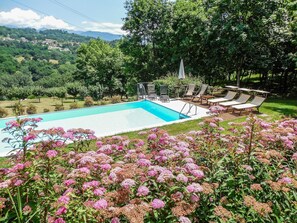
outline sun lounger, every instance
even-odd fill
[[[240,94],[239,98],[235,100],[224,102],[219,103],[220,106],[227,107],[240,104],[246,103],[251,96],[247,94],[242,94],[244,93]]]
[[[157,99],[157,95],[155,89],[155,85],[153,84],[148,84],[147,87],[148,99],[154,100]]]
[[[194,96],[193,96],[192,100],[194,103],[195,99],[199,99],[197,100],[202,102],[202,97],[205,93],[208,87],[208,85],[206,84],[202,84],[202,85],[199,92]]]
[[[241,114],[241,111],[246,110],[253,110],[251,109],[256,108],[259,113],[259,109],[261,105],[262,105],[266,98],[257,96],[255,96],[253,100],[249,103],[248,103],[237,105],[232,106],[233,110],[234,113],[236,111],[234,110],[239,110],[239,114]]]
[[[193,97],[195,90],[196,85],[194,84],[189,84],[186,90],[186,92],[183,96],[184,99],[188,97]]]
[[[212,99],[209,99],[208,102],[211,106],[211,104],[216,104],[222,102],[229,101],[234,99],[237,93],[237,92],[232,91],[228,91],[226,95],[224,97]]]
[[[164,102],[168,102],[170,99],[168,95],[168,86],[166,85],[160,85],[160,101]]]

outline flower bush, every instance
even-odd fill
[[[297,177],[296,173],[297,161],[296,143],[297,139],[297,120],[285,120],[269,123],[252,116],[243,123],[231,123],[228,131],[219,126],[220,118],[208,119],[201,123],[199,130],[176,136],[171,136],[163,130],[155,129],[139,133],[148,137],[146,141],[119,136],[97,139],[95,150],[89,150],[90,140],[94,139],[93,131],[77,129],[66,131],[60,128],[45,130],[36,130],[38,119],[19,120],[8,123],[6,130],[11,133],[14,139],[6,139],[21,151],[11,161],[11,168],[0,168],[0,199],[1,221],[6,222],[115,222],[180,222],[184,223],[197,222],[295,222],[297,211]]]

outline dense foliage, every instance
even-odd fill
[[[146,142],[136,139],[131,140],[120,135],[96,140],[96,151],[88,151],[89,140],[95,138],[91,131],[79,129],[65,131],[61,128],[54,128],[46,130],[35,130],[40,119],[26,119],[8,122],[6,130],[13,136],[9,141],[19,153],[15,158],[11,159],[11,167],[0,169],[0,213],[2,222],[52,222],[56,223],[73,222],[130,222],[134,223],[149,222],[180,222],[184,223],[197,222],[296,222],[297,186],[296,168],[297,162],[297,120],[285,120],[269,123],[251,116],[246,122],[237,124],[230,123],[231,128],[227,131],[220,127],[220,118],[215,117],[199,124],[202,129],[177,136],[171,136],[162,130],[156,129],[138,133],[147,136]],[[212,112],[219,111],[219,107],[213,107]],[[74,141],[70,147],[64,143]]]
[[[121,46],[124,53],[130,57],[126,62],[127,69],[141,80],[149,81],[154,78],[162,76],[168,72],[175,72],[181,58],[185,61],[187,73],[191,73],[196,76],[203,76],[210,83],[215,83],[224,80],[230,80],[232,75],[237,76],[238,84],[240,79],[254,73],[261,74],[261,86],[280,92],[292,91],[294,87],[291,83],[297,82],[296,66],[297,62],[296,49],[296,13],[297,2],[293,0],[275,0],[271,1],[263,0],[254,1],[250,0],[244,1],[234,0],[211,0],[207,1],[181,0],[174,1],[164,0],[126,0],[126,6],[127,14],[123,28],[128,33]]]
[[[73,81],[73,74],[76,69],[75,62],[76,54],[76,50],[80,43],[81,42],[68,42],[66,36],[64,41],[62,41],[58,38],[51,35],[46,35],[36,31],[37,30],[23,29],[12,29],[0,27],[0,87],[9,89],[15,87],[33,86],[33,85],[45,87],[45,88],[63,86],[65,83]],[[64,36],[62,31],[51,31],[52,34],[56,34],[60,38]],[[84,41],[90,40],[87,37]],[[48,38],[55,38],[53,39],[46,39]]]

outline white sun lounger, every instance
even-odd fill
[[[227,107],[235,105],[246,103],[251,96],[247,94],[242,94],[244,93],[240,94],[239,98],[235,100],[226,102],[222,102],[218,104],[225,107]]]
[[[233,111],[238,110],[240,111],[239,115],[240,114],[242,110],[250,110],[248,109],[252,110],[253,108],[257,108],[257,109],[259,113],[259,107],[262,105],[266,98],[257,96],[255,96],[253,100],[249,103],[248,103],[237,105],[232,106],[233,110],[234,109]]]
[[[225,96],[220,98],[210,99],[207,101],[211,104],[216,104],[220,102],[230,101],[230,100],[234,99],[235,95],[236,97],[237,92],[232,91],[228,91],[226,95]]]

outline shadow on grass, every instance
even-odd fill
[[[292,108],[285,108],[279,107],[269,106],[265,106],[265,109],[269,109],[270,110],[281,114],[285,116],[292,117],[296,118],[297,116],[297,107],[296,109]]]

